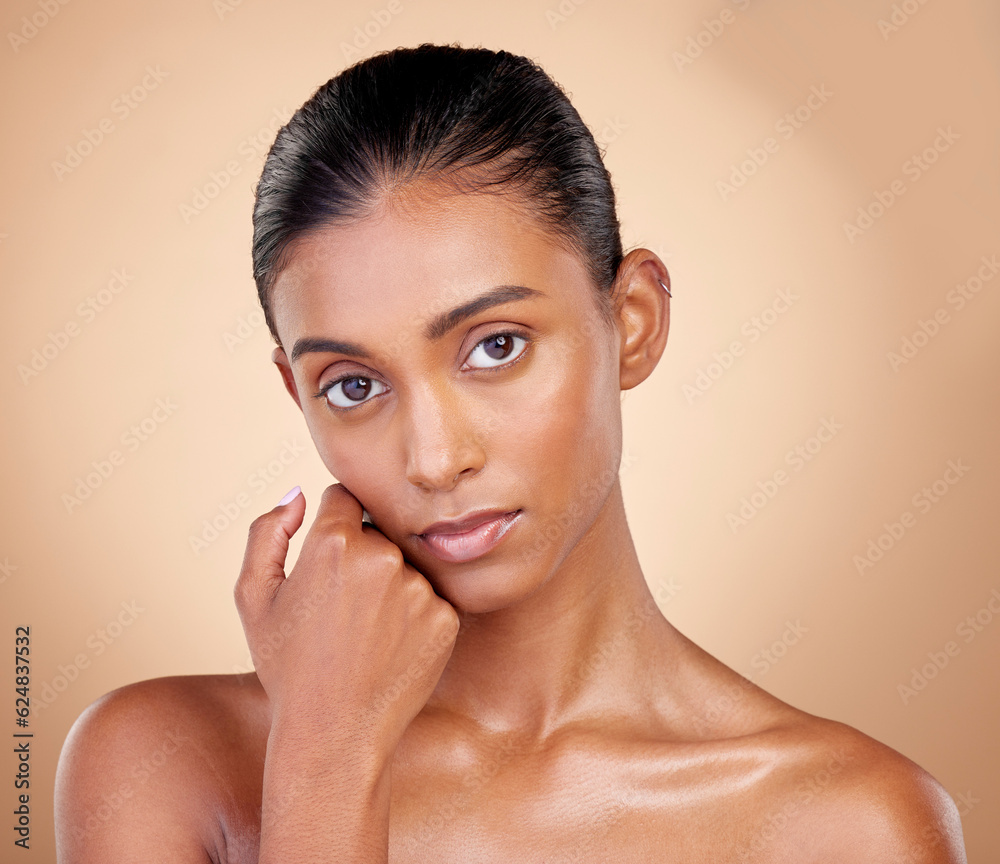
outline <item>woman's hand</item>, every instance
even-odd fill
[[[390,758],[407,726],[426,703],[451,655],[459,628],[459,615],[403,557],[401,550],[372,525],[362,523],[363,505],[339,482],[325,489],[316,518],[303,543],[298,560],[286,579],[284,568],[290,538],[302,525],[306,501],[301,493],[257,518],[251,525],[244,561],[233,592],[257,675],[272,704],[272,725],[313,733],[328,733],[341,740],[365,740]]]

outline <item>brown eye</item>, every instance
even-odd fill
[[[368,397],[373,394],[373,388],[383,388],[374,390],[374,396],[384,391],[384,385],[375,379],[362,376],[349,376],[334,381],[322,389],[321,394],[326,396],[327,400],[333,407],[341,409],[349,409],[368,401]]]
[[[505,359],[513,349],[513,344],[509,334],[498,334],[484,341],[485,351],[492,359],[501,360]]]
[[[357,377],[348,379],[342,382],[344,396],[353,401],[363,401],[367,396],[371,388],[371,384],[370,379]]]
[[[470,355],[470,360],[481,349],[487,360],[485,364],[480,364],[477,368],[489,368],[504,365],[503,361],[509,361],[513,355],[520,356],[527,344],[527,339],[515,333],[509,332],[502,332],[490,335],[477,344]],[[521,348],[517,344],[521,342]]]

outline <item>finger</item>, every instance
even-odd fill
[[[300,487],[296,487],[270,511],[258,517],[250,526],[247,545],[240,573],[234,588],[234,594],[241,617],[255,617],[273,599],[274,595],[285,579],[284,567],[289,547],[289,541],[302,524],[305,511],[305,499]]]
[[[327,539],[339,536],[343,539],[362,534],[362,517],[364,509],[359,500],[340,482],[329,486],[324,490],[315,519],[303,543],[311,546],[319,538]]]

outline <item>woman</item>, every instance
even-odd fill
[[[692,643],[663,617],[641,571],[626,520],[618,474],[622,439],[620,394],[649,377],[663,353],[668,333],[670,281],[661,259],[646,249],[622,251],[612,186],[593,137],[558,86],[529,60],[504,52],[424,44],[363,60],[322,86],[277,135],[258,186],[254,217],[254,273],[281,376],[336,483],[322,496],[294,567],[284,573],[288,541],[304,523],[306,504],[298,486],[252,524],[235,595],[256,673],[159,678],[120,688],[96,701],[75,723],[61,757],[56,793],[59,861],[279,862],[284,861],[965,861],[957,809],[938,782],[907,758],[844,724],[806,714],[769,695]]]

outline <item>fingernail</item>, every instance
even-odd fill
[[[301,487],[297,485],[292,489],[279,501],[277,506],[281,506],[288,503],[301,493]]]

